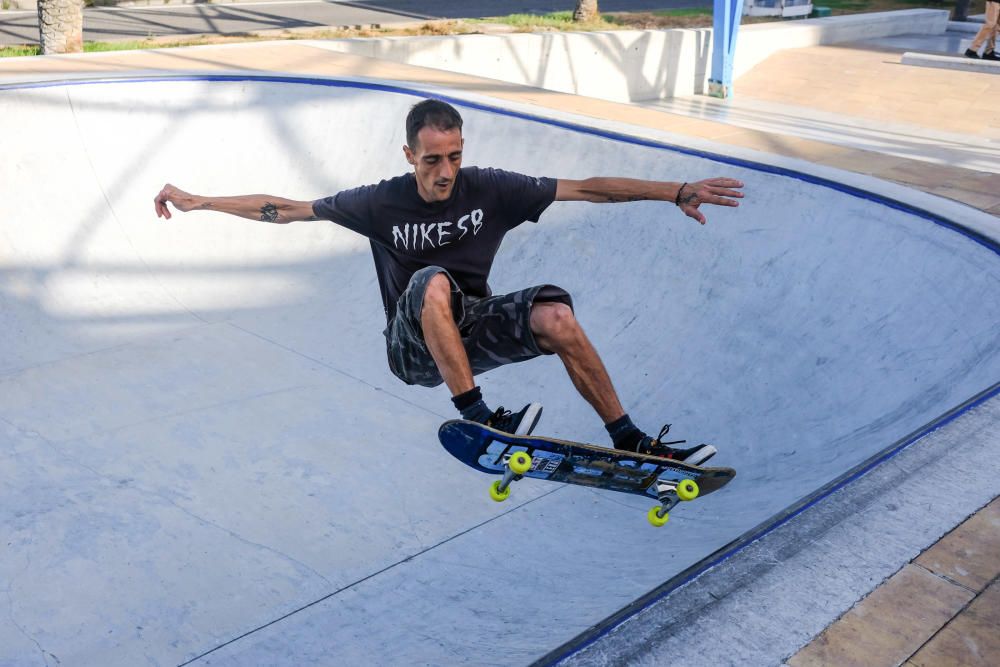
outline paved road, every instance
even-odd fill
[[[85,11],[84,38],[90,41],[139,39],[154,36],[185,35],[205,33],[227,34],[259,30],[371,24],[389,25],[429,18],[465,18],[502,15],[518,12],[542,13],[570,9],[574,3],[570,0],[482,0],[460,3],[449,0],[393,0],[362,2],[330,2],[322,0],[308,0],[301,2],[271,2],[231,4],[89,9]],[[17,44],[36,43],[38,39],[37,15],[34,11],[0,12],[0,44]],[[711,4],[708,0],[601,0],[602,11],[620,11],[694,6]]]

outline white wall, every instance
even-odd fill
[[[312,43],[333,50],[409,64],[475,75],[529,86],[623,102],[650,100],[706,92],[711,69],[712,29],[690,29],[572,33],[538,33],[332,40]],[[948,11],[919,9],[750,25],[740,27],[733,76],[738,77],[778,50],[914,33],[938,34],[946,30]]]

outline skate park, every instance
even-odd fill
[[[712,664],[779,664],[996,496],[1000,306],[995,131],[976,147],[969,130],[939,120],[919,136],[829,107],[814,114],[841,117],[840,144],[762,129],[767,95],[742,102],[743,126],[683,95],[640,103],[376,58],[323,43],[271,43],[0,62],[0,118],[4,119],[3,287],[4,339],[0,399],[6,619],[0,622],[0,664],[657,664],[684,658]],[[165,181],[202,194],[268,193],[307,200],[406,171],[402,119],[410,105],[429,95],[452,101],[465,117],[466,162],[567,179],[609,174],[683,181],[723,174],[743,179],[747,197],[737,210],[707,209],[704,228],[662,203],[552,205],[537,225],[525,224],[507,236],[491,275],[494,292],[550,281],[568,289],[630,412],[650,430],[671,421],[679,436],[710,440],[739,475],[725,490],[682,508],[659,530],[644,521],[649,501],[526,479],[502,506],[488,500],[488,478],[460,465],[437,444],[436,427],[453,415],[446,390],[403,386],[386,367],[381,307],[368,242],[328,222],[270,225],[200,212],[156,220],[151,200]],[[553,358],[490,371],[479,382],[497,404],[544,403],[541,431],[601,443],[608,436]],[[750,91],[769,64],[790,54],[775,50],[738,78]],[[861,59],[856,50],[800,46],[801,62],[815,52]],[[945,85],[932,69],[910,85]]]

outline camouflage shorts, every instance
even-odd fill
[[[385,331],[389,366],[393,373],[406,383],[432,387],[439,385],[443,380],[423,338],[421,322],[421,314],[426,286],[435,275],[442,272],[449,278],[452,288],[452,310],[474,375],[508,364],[519,362],[550,353],[540,349],[530,328],[531,307],[535,302],[556,301],[572,306],[571,296],[561,288],[551,285],[540,285],[509,294],[482,298],[466,296],[445,269],[431,266],[416,272],[398,301],[395,315]]]

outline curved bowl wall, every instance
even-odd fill
[[[465,119],[466,163],[565,178],[612,175],[681,181],[726,174],[746,181],[746,199],[738,209],[706,208],[709,224],[702,228],[665,203],[606,205],[555,203],[537,225],[525,223],[504,240],[491,280],[495,293],[540,283],[558,283],[574,295],[578,317],[601,352],[630,414],[649,432],[670,421],[677,436],[714,443],[721,451],[714,462],[739,470],[729,488],[676,511],[667,528],[649,528],[640,498],[526,480],[503,506],[488,500],[489,478],[459,464],[436,443],[436,428],[454,413],[446,391],[405,387],[389,373],[385,359],[382,310],[367,241],[328,222],[269,225],[203,212],[156,219],[151,201],[165,181],[200,194],[266,193],[308,200],[405,172],[403,118],[421,92],[356,82],[212,77],[52,84],[1,88],[0,233],[0,521],[10,546],[0,556],[0,579],[10,582],[11,616],[0,620],[0,662],[37,658],[38,644],[67,663],[178,664],[211,653],[212,664],[527,663],[558,645],[1000,380],[1000,259],[995,241],[963,231],[949,220],[855,188],[782,169],[457,101]],[[557,358],[493,370],[479,379],[491,406],[544,402],[540,433],[604,443],[602,424],[574,390]]]

